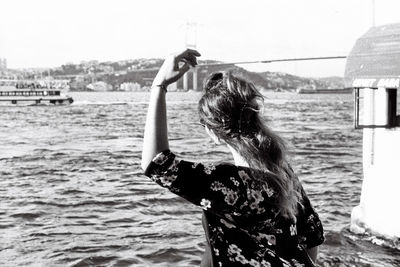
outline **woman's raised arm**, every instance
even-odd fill
[[[145,127],[142,154],[142,160],[141,165],[143,170],[146,170],[152,159],[160,152],[169,148],[168,139],[165,92],[167,92],[167,86],[176,81],[181,77],[190,69],[190,65],[194,67],[197,63],[196,57],[201,56],[196,50],[186,49],[185,51],[171,55],[164,62],[154,80],[152,85]]]

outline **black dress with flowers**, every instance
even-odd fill
[[[153,160],[145,172],[152,180],[174,193],[203,208],[206,221],[207,240],[211,249],[213,266],[314,266],[305,249],[322,244],[324,240],[322,224],[303,189],[299,189],[303,197],[303,207],[299,209],[296,222],[279,215],[279,211],[276,208],[276,192],[272,182],[268,184],[268,176],[262,181],[253,178],[250,169],[229,164],[208,165],[179,160],[171,151],[167,150],[158,154]]]

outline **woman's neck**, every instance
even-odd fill
[[[235,164],[237,166],[249,167],[249,165],[245,159],[232,147],[229,145],[227,145],[231,152],[232,153]]]

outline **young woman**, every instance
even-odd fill
[[[258,102],[263,97],[252,84],[225,72],[212,74],[206,81],[203,95],[199,103],[199,111],[200,121],[206,131],[215,142],[226,144],[232,153],[235,164],[206,165],[178,159],[169,149],[167,133],[166,106],[165,96],[168,85],[176,81],[192,66],[197,64],[196,57],[201,56],[197,51],[188,49],[166,59],[155,79],[152,87],[145,129],[142,159],[142,168],[152,180],[176,194],[203,208],[203,225],[207,240],[207,247],[201,266],[314,266],[317,254],[317,247],[324,241],[322,224],[317,214],[312,207],[297,177],[286,160],[283,140],[263,123]]]

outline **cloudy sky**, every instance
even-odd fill
[[[36,0],[1,0],[0,27],[0,57],[8,58],[8,67],[13,68],[36,67],[54,67],[69,62],[78,63],[82,60],[90,60],[95,59],[100,61],[162,57],[185,46],[186,23],[197,23],[197,48],[203,54],[202,59],[214,59],[224,61],[240,61],[298,57],[347,55],[357,38],[368,30],[373,23],[372,0],[252,0],[245,1],[205,0],[199,1],[183,0]],[[259,71],[283,71],[305,76],[320,76],[343,75],[345,60],[299,63],[284,63],[247,65],[243,67]],[[399,22],[400,0],[375,0],[375,19],[376,25]],[[194,27],[190,27],[188,36],[189,42],[194,40]]]

